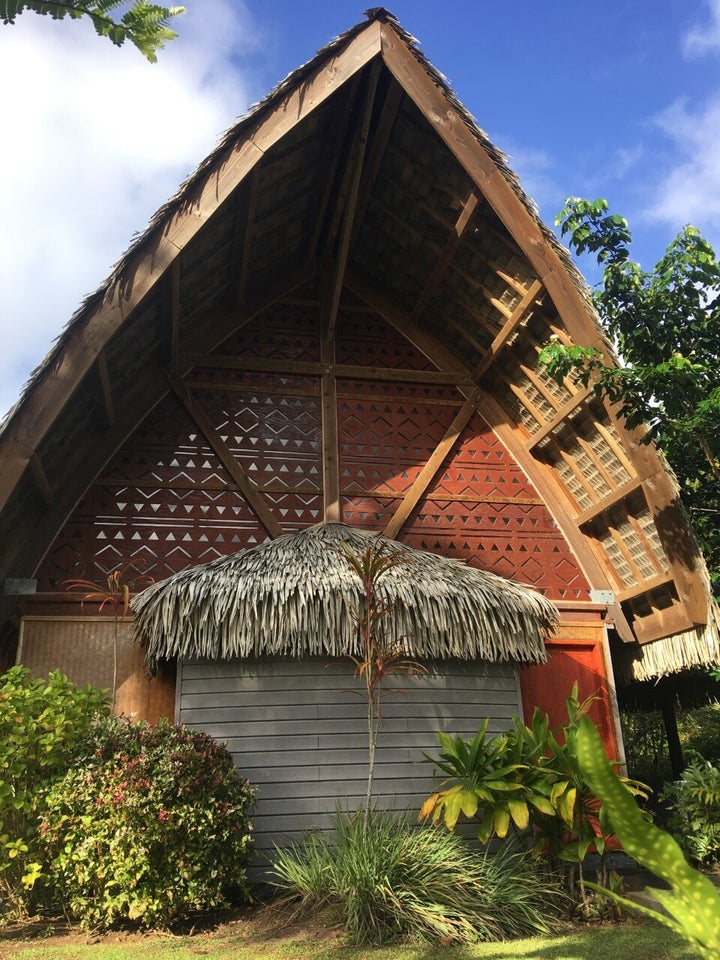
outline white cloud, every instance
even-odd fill
[[[678,228],[690,221],[706,232],[720,232],[720,95],[716,95],[701,106],[693,109],[684,99],[676,101],[655,119],[656,124],[674,144],[678,159],[674,167],[667,173],[658,186],[655,199],[648,213],[651,219],[666,222]]]
[[[710,16],[710,24],[697,24],[690,28],[684,35],[682,39],[682,50],[686,57],[693,58],[720,51],[720,0],[708,0]]]
[[[203,0],[177,21],[178,39],[167,46],[153,66],[128,44],[119,50],[97,35],[86,21],[56,23],[28,12],[20,16],[14,26],[0,26],[0,84],[3,90],[2,123],[4,183],[0,197],[0,416],[16,400],[22,384],[86,294],[98,288],[112,266],[155,211],[214,146],[218,138],[246,108],[254,90],[232,57],[251,51],[257,37],[244,6],[231,0]]]

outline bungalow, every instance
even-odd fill
[[[535,361],[549,337],[610,351],[578,273],[496,149],[391,13],[378,7],[285,80],[232,129],[135,241],[107,281],[77,311],[0,430],[0,646],[4,665],[19,661],[39,672],[58,667],[76,680],[114,688],[117,710],[153,719],[169,714],[226,738],[244,772],[259,783],[263,843],[363,794],[363,708],[343,693],[353,678],[325,667],[348,651],[327,619],[296,642],[280,640],[283,625],[245,642],[239,635],[265,616],[250,604],[234,628],[218,614],[215,593],[179,593],[190,606],[163,633],[161,615],[143,635],[159,668],[148,678],[130,617],[116,616],[65,587],[73,578],[103,582],[115,569],[180,586],[218,584],[218,577],[265,562],[257,595],[272,581],[278,604],[288,582],[272,564],[330,536],[381,535],[424,557],[435,554],[458,579],[470,570],[495,576],[490,634],[482,638],[467,616],[444,647],[437,619],[417,650],[430,666],[429,680],[388,706],[378,792],[399,806],[428,791],[430,770],[413,765],[439,728],[471,734],[488,714],[496,730],[537,704],[559,720],[573,681],[584,696],[597,693],[594,714],[612,751],[621,753],[614,688],[719,662],[718,613],[671,474],[660,456],[577,380],[555,383]],[[503,621],[493,604],[510,595],[537,616],[533,627]],[[324,576],[317,551],[306,567],[308,588]]]

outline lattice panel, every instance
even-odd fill
[[[236,492],[220,462],[178,402],[170,396],[154,410],[110,464],[101,481],[90,488],[55,541],[38,573],[40,590],[52,589],[68,577],[96,578],[131,560],[141,563],[144,570],[158,580],[189,565],[207,561],[262,541],[267,537],[242,497]]]
[[[349,305],[345,309],[341,306],[337,322],[337,336],[336,361],[340,364],[346,364],[417,370],[436,370],[435,366],[406,339],[385,321],[370,311],[362,311]],[[456,400],[457,393],[451,390],[447,395]]]
[[[82,500],[49,553],[40,570],[41,589],[47,589],[72,576],[96,578],[134,559],[158,580],[179,569],[264,542],[267,535],[220,460],[181,403],[170,396],[152,412]],[[474,416],[399,535],[410,544],[454,556],[499,574],[533,584],[555,598],[587,599],[587,586],[564,540],[530,482],[483,419]],[[256,485],[282,529],[289,532],[323,521],[321,377],[249,372],[208,366],[194,370],[186,383],[232,457]],[[454,387],[428,383],[390,382],[359,378],[337,381],[340,489],[344,521],[373,531],[385,529],[455,417],[464,400]],[[230,355],[256,359],[319,360],[317,312],[301,300],[274,307],[224,346]],[[351,298],[345,301],[338,320],[337,363],[425,371],[433,368],[428,359],[380,319],[369,314]]]
[[[220,436],[244,470],[257,486],[272,493],[289,493],[300,491],[305,494],[318,493],[321,488],[321,411],[319,399],[306,388],[303,395],[283,396],[284,384],[278,381],[273,392],[261,390],[233,391],[198,391],[196,395]],[[314,517],[312,523],[322,518]]]
[[[379,386],[374,397],[366,399],[359,396],[351,400],[340,399],[339,404],[340,481],[342,493],[402,493],[408,490],[446,431],[453,417],[453,408],[410,401],[383,400]]]
[[[415,546],[441,552],[503,576],[534,585],[554,599],[587,599],[588,585],[564,539],[534,488],[491,429],[477,416],[471,420],[454,452],[447,460],[427,494],[406,525],[403,539]]]
[[[320,348],[317,330],[317,307],[294,302],[288,303],[278,302],[241,329],[224,343],[220,353],[231,356],[251,358],[278,359],[318,362],[320,358]]]

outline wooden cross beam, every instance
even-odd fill
[[[193,397],[185,383],[171,371],[166,371],[166,378],[169,385],[187,411],[238,487],[240,492],[269,534],[274,538],[282,534],[282,529],[260,491],[238,462],[230,449],[215,428],[206,412],[197,400]]]

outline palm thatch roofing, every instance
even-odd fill
[[[358,556],[378,540],[377,534],[336,522],[308,529],[181,572],[158,585],[147,588],[133,600],[136,636],[146,646],[149,665],[175,657],[225,659],[270,655],[341,657],[362,654],[356,616],[363,606],[362,584],[349,564],[345,547]],[[488,661],[543,662],[546,658],[544,642],[557,624],[557,610],[551,602],[532,589],[460,563],[380,537],[384,552],[403,556],[402,562],[388,570],[378,582],[378,595],[392,605],[383,632],[390,642],[402,639],[408,655],[432,659],[478,659]]]
[[[303,377],[323,399],[323,520],[343,520],[343,506],[353,494],[339,470],[337,384],[394,383],[411,374],[421,390],[436,382],[453,390],[460,420],[481,416],[532,483],[594,592],[606,597],[608,619],[629,651],[622,675],[638,680],[720,660],[720,631],[704,568],[668,469],[656,452],[576,379],[557,384],[537,364],[537,349],[550,338],[598,347],[614,359],[580,276],[497,149],[393,15],[379,7],[290,75],[233,127],[136,240],[102,286],[74,314],[0,430],[0,584],[39,576],[52,588],[75,570],[51,574],[42,568],[47,556],[74,557],[73,533],[63,536],[83,498],[108,501],[101,514],[114,536],[145,518],[127,513],[147,492],[128,480],[123,494],[116,474],[104,474],[133,435],[169,397],[179,402],[222,462],[219,484],[237,494],[257,520],[256,541],[289,533],[272,481],[256,483],[201,401],[222,382],[230,391],[254,377],[276,380],[297,394]],[[375,366],[336,354],[335,332],[344,315],[359,324],[377,317],[422,355],[425,369],[409,371],[377,359]],[[258,356],[242,338],[253,323],[279,316],[291,327],[296,317],[313,319],[313,346]],[[0,592],[0,645],[17,643],[15,596]],[[419,499],[403,489],[401,505],[383,521],[386,535],[398,537]],[[163,489],[182,496],[190,483],[199,497],[203,481],[162,475]],[[440,446],[428,463],[428,477],[443,462]],[[368,497],[388,495],[386,490],[367,489]]]

